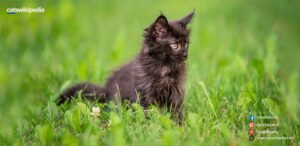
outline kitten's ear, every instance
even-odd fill
[[[189,14],[181,19],[182,20],[177,21],[184,27],[186,27],[189,22],[190,22],[194,15],[194,12],[195,10]]]
[[[156,19],[157,20],[153,23],[152,28],[152,32],[151,32],[153,36],[157,38],[157,39],[161,39],[167,36],[168,31],[169,27],[168,21],[166,17],[162,14]]]

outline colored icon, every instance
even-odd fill
[[[249,122],[249,126],[250,128],[254,128],[254,122],[250,121],[252,122]]]
[[[250,122],[249,120],[249,126],[250,128],[248,132],[249,134],[249,140],[252,141],[253,141],[255,137],[255,133],[254,126],[255,128],[254,119],[254,115],[250,115],[249,118]]]
[[[249,119],[251,120],[249,121],[254,121],[254,116],[252,115],[250,115]]]
[[[250,135],[249,138],[250,141],[253,141],[254,140],[254,136],[252,135]]]
[[[249,135],[254,135],[254,129],[250,129],[249,131]]]

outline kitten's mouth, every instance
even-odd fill
[[[181,63],[183,63],[187,61],[187,57],[181,56],[177,58],[177,61]]]
[[[186,61],[188,56],[186,55],[185,55],[183,57]]]
[[[188,55],[186,54],[184,54],[180,56],[184,61],[187,60]]]

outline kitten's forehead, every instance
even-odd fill
[[[186,28],[182,27],[182,25],[176,21],[173,21],[169,22],[169,27],[170,25],[173,31],[172,32],[176,33],[176,34],[181,36],[188,37],[188,30]]]

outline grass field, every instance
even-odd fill
[[[286,1],[282,0],[274,1],[269,0],[221,1],[216,0],[182,1],[175,2],[170,0],[162,1],[157,0],[147,1],[135,0],[131,2],[106,0],[85,2],[73,1],[35,1],[31,0],[17,1],[0,0],[0,141],[0,145],[122,145],[248,145],[300,145],[300,64],[300,15],[299,11],[300,2],[295,0]],[[145,119],[144,113],[141,107],[137,104],[130,106],[109,104],[119,110],[106,111],[103,109],[104,105],[78,100],[69,105],[59,107],[55,105],[55,99],[61,91],[72,84],[83,81],[104,84],[106,79],[117,67],[133,58],[138,52],[141,44],[143,31],[159,15],[161,10],[169,19],[181,18],[194,9],[196,14],[191,24],[191,42],[189,50],[188,67],[188,75],[184,108],[185,126],[177,126],[170,118],[170,113],[153,107],[149,111],[149,119]],[[249,115],[262,116],[278,116],[279,122],[278,133],[270,136],[292,136],[293,140],[248,140],[249,120]],[[19,13],[12,15],[6,14],[6,7],[36,7],[40,6],[45,8],[46,13]],[[93,106],[100,107],[100,117],[94,117],[89,114]],[[263,123],[265,120],[256,120],[255,123]]]

